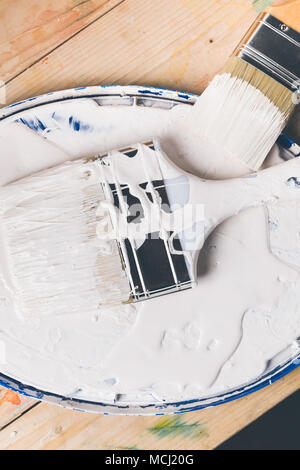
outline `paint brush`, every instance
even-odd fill
[[[300,198],[300,162],[298,158],[248,176],[224,181],[207,181],[186,173],[174,165],[163,152],[157,142],[151,142],[97,156],[93,159],[70,162],[35,174],[1,188],[0,239],[6,253],[7,281],[13,291],[16,307],[23,317],[71,313],[97,312],[103,306],[147,299],[193,287],[197,278],[197,258],[205,240],[215,227],[228,218],[244,210],[263,204]]]
[[[212,81],[202,95],[195,106],[199,109],[200,116],[198,130],[201,135],[213,142],[217,142],[229,156],[241,159],[249,169],[255,170],[259,169],[276,140],[281,133],[300,98],[300,0],[294,0],[268,9],[258,17],[221,71]]]

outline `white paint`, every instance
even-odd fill
[[[215,77],[200,97],[197,104],[199,114],[198,129],[199,134],[206,137],[210,142],[220,142],[226,153],[244,162],[251,170],[257,170],[262,164],[271,148],[284,128],[287,117],[273,102],[258,89],[245,80],[234,77],[226,73],[224,73]]]
[[[4,187],[0,192],[2,202],[1,227],[6,256],[2,257],[7,266],[6,271],[10,273],[10,289],[13,294],[14,302],[20,318],[36,320],[46,315],[67,315],[79,313],[95,316],[99,309],[99,305],[104,305],[108,298],[112,305],[129,298],[129,287],[124,275],[116,242],[112,239],[106,242],[105,253],[99,245],[95,226],[102,222],[104,218],[97,214],[97,207],[104,198],[99,181],[100,174],[95,163],[85,163],[78,161],[59,166],[20,180]]]
[[[76,312],[71,315],[50,314],[33,321],[22,322],[17,316],[8,283],[0,282],[0,318],[0,341],[5,343],[6,363],[1,365],[1,372],[41,389],[61,394],[90,400],[150,402],[209,396],[255,379],[265,370],[295,353],[295,345],[300,334],[299,316],[300,296],[300,281],[298,271],[271,253],[268,244],[269,235],[264,208],[255,208],[241,213],[223,223],[210,235],[200,255],[198,266],[198,285],[195,289],[137,304],[136,309],[114,310],[113,316],[102,315],[102,311],[89,315]],[[34,152],[28,151],[32,138],[37,136],[22,126],[22,145],[6,158],[14,142],[18,140],[19,130],[2,123],[0,128],[1,148],[1,175],[7,174],[10,181],[26,174],[19,164],[26,161],[28,172],[58,163],[63,155],[66,160],[118,148],[154,137],[160,138],[163,148],[171,159],[182,168],[209,179],[225,178],[244,175],[248,171],[243,163],[227,157],[217,145],[213,146],[197,135],[197,125],[191,126],[197,117],[197,110],[184,105],[176,106],[172,111],[137,107],[99,107],[93,102],[86,100],[81,102],[48,105],[35,110],[40,119],[50,119],[53,111],[65,116],[66,124],[58,125],[51,133],[38,137]],[[92,126],[91,132],[77,133],[66,130],[69,114],[75,115]],[[39,160],[44,153],[45,137],[52,150],[45,161]],[[290,218],[284,222],[293,230],[293,222]],[[0,274],[6,278],[5,270]]]
[[[136,145],[136,155],[130,158],[119,151],[112,151],[99,162],[95,163],[92,171],[96,172],[98,180],[104,183],[109,203],[100,201],[101,214],[106,209],[110,214],[112,228],[108,232],[106,219],[109,213],[98,224],[97,234],[101,241],[115,239],[121,243],[127,237],[136,248],[142,246],[148,233],[159,233],[160,238],[166,241],[167,247],[172,254],[182,254],[171,247],[174,237],[180,235],[184,253],[189,264],[193,282],[197,275],[197,258],[205,240],[214,229],[227,219],[245,210],[262,205],[271,205],[289,202],[292,208],[300,199],[300,159],[294,159],[271,168],[240,178],[229,179],[225,181],[212,181],[201,179],[178,169],[160,149],[159,144],[155,142],[154,150],[143,144]],[[122,195],[122,185],[128,186],[130,193],[138,199],[145,216],[137,223],[128,223],[128,205]],[[172,212],[165,213],[162,209],[162,202],[152,182],[164,179]],[[112,183],[116,188],[120,205],[119,210],[114,206],[110,188]],[[186,202],[184,205],[176,207],[175,195]],[[147,198],[146,191],[152,195],[152,202]],[[291,246],[291,257],[297,247]],[[146,188],[142,189],[141,184],[147,182]],[[185,239],[188,231],[190,240]],[[82,170],[87,166],[83,161]],[[109,270],[109,265],[102,270]],[[173,276],[176,282],[176,271]],[[169,231],[174,234],[169,236]]]

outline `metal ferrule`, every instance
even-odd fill
[[[276,80],[292,91],[300,91],[300,34],[291,28],[281,22],[270,14],[262,13],[252,26],[235,51],[234,54]]]

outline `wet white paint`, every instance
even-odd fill
[[[300,279],[296,267],[270,252],[270,239],[265,208],[260,207],[243,212],[218,226],[205,243],[198,262],[198,286],[194,289],[144,302],[115,311],[113,318],[100,310],[89,315],[76,312],[71,315],[48,315],[32,321],[21,321],[16,313],[5,270],[1,270],[0,295],[0,341],[5,344],[6,362],[1,365],[1,372],[38,388],[64,395],[105,402],[120,401],[148,402],[197,398],[226,390],[254,379],[271,366],[282,362],[282,352],[290,349],[300,335]],[[166,154],[181,168],[209,179],[222,179],[245,174],[249,171],[240,161],[232,159],[214,144],[202,140],[197,133],[195,109],[180,104],[171,110],[136,107],[99,106],[94,101],[84,100],[80,102],[48,105],[22,114],[25,119],[35,114],[53,131],[39,130],[38,134],[21,124],[2,124],[0,130],[1,157],[0,162],[1,185],[41,169],[71,159],[87,156],[158,137]],[[70,114],[86,124],[86,132],[74,132],[69,128],[68,119]],[[278,155],[275,149],[267,164],[278,164]],[[281,214],[272,206],[272,219]],[[284,223],[294,227],[290,217]],[[53,111],[62,120],[53,120]],[[281,245],[285,247],[285,236],[281,236]]]

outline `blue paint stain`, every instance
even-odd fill
[[[7,107],[10,108],[17,106],[26,102],[26,100],[21,101],[10,105]]]
[[[76,132],[80,130],[80,122],[75,120],[74,120],[72,116],[70,116],[69,121],[69,123],[70,127],[74,127],[73,128]]]
[[[143,94],[149,94],[157,96],[161,96],[162,94],[162,92],[160,91],[144,90],[138,90],[138,93]]]
[[[292,177],[287,180],[287,184],[290,186],[293,185],[295,187],[299,188],[300,186],[300,180],[296,177]]]
[[[47,128],[41,120],[37,118],[36,119],[32,119],[26,120],[25,118],[21,118],[15,121],[23,124],[36,132],[43,131],[45,131]]]
[[[73,116],[70,116],[69,119],[69,126],[72,127],[75,132],[84,131],[88,131],[90,128],[91,127],[87,124],[82,124],[80,120],[76,120]]]
[[[178,97],[189,100],[190,98],[190,96],[186,94],[180,93],[178,93]]]
[[[73,131],[78,132],[84,132],[91,131],[94,129],[89,124],[83,123],[78,119],[75,119],[72,115],[68,118],[59,115],[54,111],[51,115],[52,120],[59,123],[57,129],[62,129],[66,127],[70,127]],[[31,118],[18,118],[15,122],[21,123],[37,133],[43,132],[44,133],[50,133],[53,129],[53,124],[49,126],[49,123],[45,123],[36,117]]]
[[[30,102],[35,100],[39,97],[35,97],[31,98],[17,102],[18,103],[14,103],[6,107],[8,108],[12,108],[25,103],[28,102]]]

